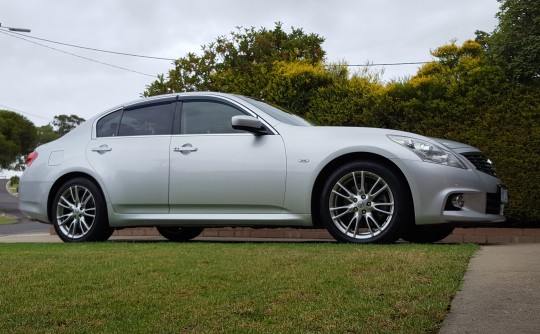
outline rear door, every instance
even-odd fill
[[[169,151],[174,113],[176,105],[176,97],[157,101],[151,101],[115,111],[103,117],[97,121],[94,137],[86,149],[87,158],[94,169],[101,178],[115,211],[119,213],[168,213],[169,177]]]

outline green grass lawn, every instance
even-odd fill
[[[6,216],[0,212],[0,225],[3,224],[7,224],[12,223],[16,221],[14,218],[7,216]]]
[[[8,182],[8,186],[9,190],[12,194],[17,194],[18,192],[18,184],[12,185],[11,182]]]
[[[150,243],[131,243],[110,242],[98,244],[0,244],[0,333],[120,333],[124,332],[159,333],[436,333],[460,284],[469,259],[479,247],[474,245],[355,245],[331,243],[215,243],[197,242],[178,244],[164,242]]]

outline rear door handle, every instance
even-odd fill
[[[100,145],[102,146],[92,148],[91,150],[94,152],[98,152],[98,153],[102,154],[109,151],[112,151],[112,148],[111,148],[106,145]]]
[[[189,144],[185,144],[181,147],[176,147],[174,148],[174,152],[179,152],[183,154],[188,154],[192,152],[196,152],[198,149],[197,147],[193,147],[192,145],[188,143]]]

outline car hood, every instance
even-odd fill
[[[450,140],[438,138],[430,137],[429,138],[443,145],[452,150],[456,150],[461,152],[466,151],[478,151],[478,149],[472,146],[462,143]]]

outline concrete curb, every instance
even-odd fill
[[[17,197],[18,199],[18,193],[13,193],[11,192],[9,186],[10,186],[10,182],[9,179],[6,183],[6,192],[14,197]]]
[[[270,243],[274,242],[295,243],[310,243],[314,242],[329,243],[335,242],[334,240],[320,239],[290,238],[263,238],[221,237],[203,237],[205,236],[193,239],[194,242],[243,242],[247,243],[251,242],[255,243],[260,242],[265,242]],[[48,233],[27,233],[25,234],[0,235],[0,243],[59,243],[63,241],[56,235]],[[162,236],[113,236],[110,237],[108,242],[170,242]]]

